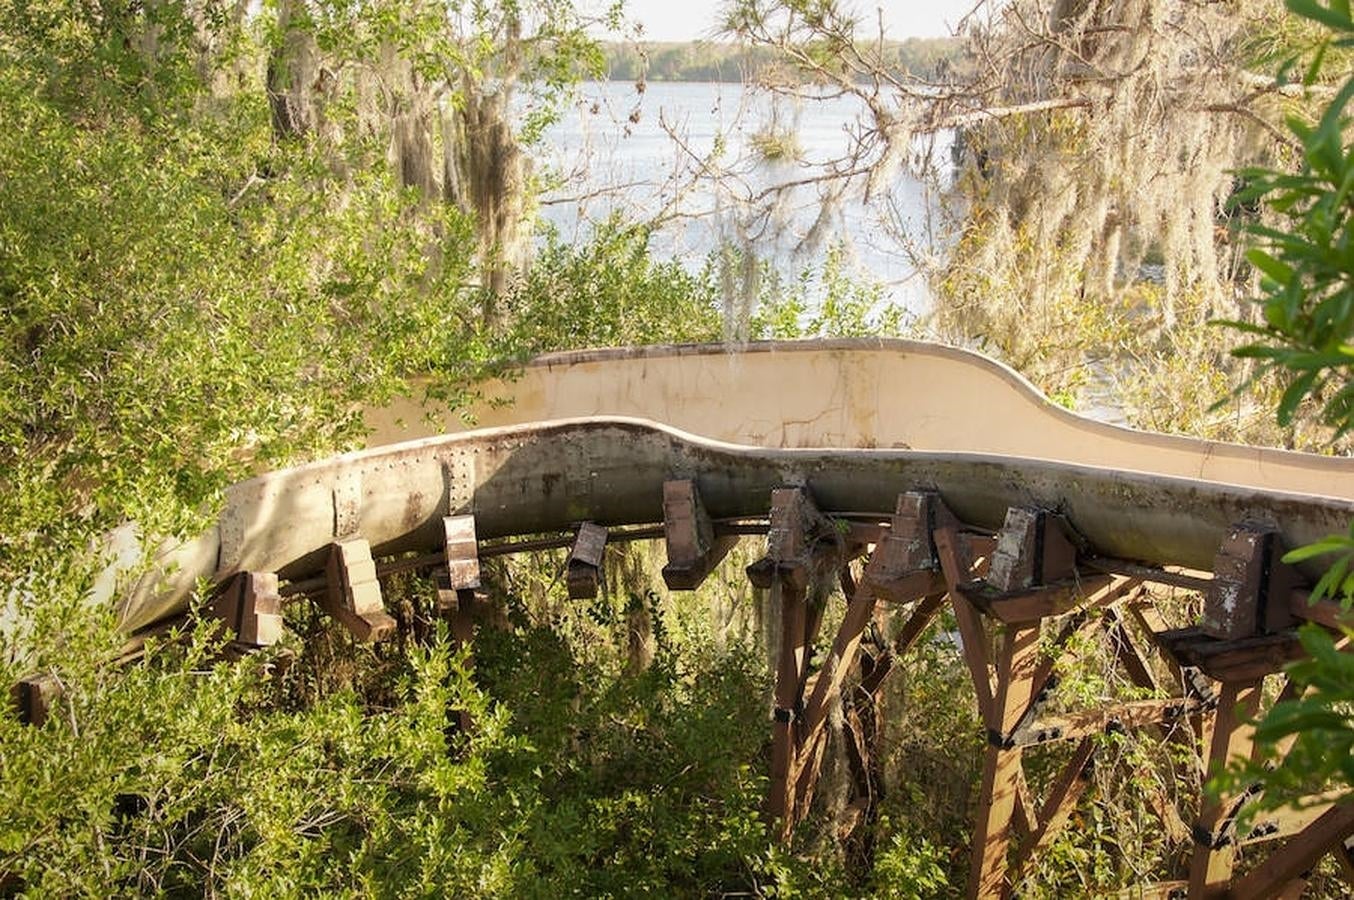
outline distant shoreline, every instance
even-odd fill
[[[694,41],[690,42],[603,42],[604,70],[603,80],[624,81],[740,83],[767,72],[785,68],[784,62],[769,48],[745,46],[731,42]],[[957,65],[962,57],[962,44],[957,38],[909,38],[883,43],[883,54],[886,67],[892,73],[932,76]]]

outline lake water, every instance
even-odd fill
[[[543,215],[568,240],[585,240],[593,225],[620,209],[631,219],[663,219],[653,236],[652,251],[661,256],[677,256],[695,270],[726,240],[750,248],[786,277],[821,265],[828,246],[839,241],[855,271],[883,285],[887,299],[920,314],[929,306],[929,296],[898,235],[926,246],[936,205],[924,184],[904,172],[891,180],[887,193],[867,204],[859,190],[839,203],[824,203],[821,184],[803,184],[784,191],[771,213],[754,214],[745,199],[771,187],[820,175],[823,165],[846,154],[863,105],[853,98],[812,99],[794,102],[747,89],[741,84],[653,82],[640,92],[633,82],[585,82],[578,101],[532,153],[563,180],[546,196]],[[788,134],[797,148],[793,158],[769,159],[755,147],[758,134]],[[948,159],[948,146],[937,146],[935,159]]]

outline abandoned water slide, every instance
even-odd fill
[[[1309,602],[1321,562],[1299,570],[1282,563],[1282,551],[1345,529],[1354,517],[1354,461],[1144,433],[1088,420],[1052,405],[1014,372],[977,354],[928,344],[874,340],[619,349],[548,356],[483,389],[475,409],[455,411],[418,399],[368,413],[373,437],[365,450],[254,478],[230,488],[216,525],[191,543],[167,548],[129,590],[118,590],[116,566],[104,578],[105,598],[118,597],[124,628],[144,634],[184,613],[199,578],[218,586],[210,612],[228,622],[243,652],[280,638],[282,595],[310,595],[360,641],[379,641],[397,627],[383,605],[380,578],[396,570],[422,571],[438,584],[437,611],[458,641],[469,642],[487,607],[479,594],[479,557],[542,546],[570,546],[565,579],[571,599],[597,596],[607,540],[662,537],[669,556],[662,578],[672,590],[698,587],[740,534],[766,535],[765,554],[746,574],[779,611],[766,811],[784,839],[809,812],[821,771],[831,704],[877,693],[891,667],[950,609],[987,740],[972,839],[969,898],[1008,897],[1079,803],[1104,732],[1143,729],[1187,744],[1205,778],[1249,747],[1264,681],[1305,653],[1295,629],[1303,620],[1338,627],[1339,605]],[[1166,793],[1148,797],[1173,841],[1190,847],[1188,869],[1141,889],[1141,896],[1289,897],[1320,857],[1332,852],[1354,872],[1354,805],[1320,794],[1240,834],[1234,813],[1246,796],[1201,797],[1191,825]],[[1110,647],[1123,676],[1147,697],[1050,713],[1055,658],[1073,652],[1070,637],[1093,632]],[[826,656],[811,666],[824,616],[808,596],[823,574],[837,573],[848,605]],[[1024,754],[1071,741],[1077,747],[1034,804]],[[1202,611],[1182,627],[1171,627],[1149,582],[1199,591]],[[902,624],[889,646],[866,666],[859,647],[880,603]],[[855,792],[868,804],[873,744],[853,730]],[[18,693],[29,721],[39,720],[47,686],[39,678]],[[1239,846],[1266,842],[1268,853],[1241,876],[1234,873]]]
[[[1297,546],[1346,527],[1354,512],[1354,461],[1139,432],[1082,418],[1052,404],[1012,370],[975,353],[918,342],[864,340],[754,344],[735,351],[721,345],[637,348],[552,355],[534,361],[515,378],[486,385],[468,431],[460,414],[415,400],[368,413],[373,435],[368,449],[253,478],[230,489],[217,525],[194,542],[166,551],[155,569],[121,597],[123,626],[132,632],[181,611],[197,578],[220,582],[241,571],[268,571],[295,580],[324,571],[328,549],[336,540],[363,537],[378,555],[440,547],[443,516],[472,513],[480,539],[571,529],[586,520],[610,527],[663,521],[663,481],[693,478],[711,517],[765,517],[773,487],[805,485],[823,510],[889,516],[899,492],[935,489],[966,524],[996,530],[1010,507],[1031,506],[1060,511],[1094,554],[1154,565],[1208,569],[1228,528],[1245,520],[1276,525],[1286,546]],[[426,436],[439,423],[449,432]]]

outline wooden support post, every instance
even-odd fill
[[[1001,898],[1007,895],[1007,858],[1012,836],[1012,825],[1022,767],[1022,749],[1009,743],[1008,736],[1032,698],[1033,680],[1039,657],[1039,626],[1035,624],[1028,626],[1008,626],[998,653],[997,690],[990,716],[987,720],[989,744],[986,750],[978,811],[973,833],[973,854],[968,896],[972,898]]]
[[[283,619],[281,613],[281,600],[278,590],[278,577],[275,573],[245,571],[234,576],[210,606],[211,614],[224,623],[231,632],[234,644],[243,648],[257,648],[274,644],[282,637]]]
[[[978,710],[985,723],[992,719],[993,694],[988,652],[988,641],[979,615],[962,591],[961,585],[967,581],[968,570],[965,563],[961,563],[956,532],[949,527],[935,531],[935,543],[962,641],[963,656],[972,676]]]
[[[878,598],[898,602],[911,602],[937,592],[944,585],[932,537],[935,522],[951,528],[958,522],[935,493],[909,492],[899,496],[890,529],[877,546],[864,571],[859,585],[849,584],[849,573],[843,573],[843,585],[848,601],[847,612],[805,707],[801,739],[806,746],[811,745],[825,722],[832,700],[839,695],[842,683],[856,657],[862,636],[871,619]],[[937,599],[930,604],[928,613],[916,622],[914,641],[939,606]]]
[[[1149,664],[1135,643],[1121,613],[1115,608],[1109,608],[1103,615],[1107,636],[1114,650],[1116,658],[1134,684],[1153,693],[1157,693],[1160,689],[1156,678]]]
[[[586,522],[580,526],[566,563],[566,580],[569,599],[591,599],[597,596],[602,576],[602,567],[607,535],[606,529],[594,523]]]
[[[832,702],[841,692],[843,681],[859,656],[861,640],[880,599],[900,603],[921,599],[893,651],[872,662],[866,680],[872,685],[864,691],[872,711],[875,692],[893,666],[893,655],[904,653],[921,635],[937,613],[943,599],[943,581],[931,534],[937,521],[950,528],[958,522],[935,493],[911,492],[899,496],[889,530],[879,538],[858,586],[845,568],[839,573],[848,607],[834,643],[813,683],[804,707],[789,776],[797,797],[794,818],[801,818],[812,799],[822,756],[823,732]],[[872,741],[876,729],[865,723],[862,740]],[[861,810],[868,820],[872,810]],[[810,632],[815,631],[814,622],[809,623]]]
[[[690,479],[664,481],[663,489],[664,533],[668,561],[662,571],[664,582],[670,590],[695,590],[726,555],[736,541],[736,537],[716,538],[712,522],[705,509],[695,481]]]
[[[771,781],[768,808],[769,815],[780,822],[782,839],[787,839],[795,823],[792,816],[794,797],[792,769],[797,746],[795,722],[799,709],[808,650],[805,629],[807,617],[805,586],[778,577],[773,580],[771,591],[779,596],[781,612],[781,636],[775,679],[771,764]]]
[[[1278,531],[1273,526],[1243,523],[1234,527],[1215,557],[1214,579],[1207,593],[1200,624],[1204,633],[1218,639],[1231,640],[1272,633],[1292,626],[1295,622],[1290,603],[1290,596],[1299,579],[1295,571],[1280,561],[1284,552]]]
[[[51,715],[52,706],[58,702],[62,694],[60,682],[53,675],[43,674],[34,674],[23,678],[12,686],[11,695],[20,723],[41,727]]]
[[[1064,826],[1090,782],[1096,748],[1095,739],[1084,739],[1055,780],[1039,814],[1037,826],[1018,849],[1013,867],[1012,886],[1019,883],[1028,873],[1038,854],[1048,846]]]
[[[787,839],[796,823],[798,784],[797,759],[805,746],[802,736],[803,703],[809,651],[821,621],[822,608],[810,609],[806,596],[815,571],[826,568],[828,555],[836,555],[842,544],[830,522],[821,514],[805,489],[794,487],[773,489],[766,558],[748,567],[748,575],[755,585],[765,584],[772,592],[772,606],[779,600],[781,612],[781,635],[776,667],[770,789],[767,806],[769,815],[780,823],[781,839]]]
[[[1018,775],[1017,786],[1016,808],[1013,820],[1013,824],[1027,839],[1036,832],[1039,826],[1038,813],[1035,802],[1022,766],[1021,770]],[[1019,876],[1012,881],[1018,882]]]
[[[1189,897],[1198,899],[1213,896],[1223,889],[1231,877],[1237,841],[1231,826],[1239,798],[1233,796],[1213,797],[1205,794],[1194,829],[1195,846],[1191,861]],[[1248,681],[1223,683],[1214,725],[1206,777],[1216,776],[1234,758],[1249,758],[1253,750],[1253,727],[1246,722],[1253,719],[1260,703],[1262,678]]]
[[[396,631],[396,622],[385,610],[368,540],[362,538],[354,538],[332,544],[327,567],[327,589],[321,601],[322,608],[341,623],[361,642],[376,642],[386,639]]]
[[[891,656],[902,657],[917,643],[940,612],[946,598],[946,592],[941,591],[923,598],[913,610],[908,620],[899,631],[890,650]]]
[[[1158,694],[1162,688],[1147,659],[1133,638],[1125,618],[1118,608],[1110,607],[1103,615],[1107,635],[1118,661],[1135,686]],[[1189,839],[1190,829],[1181,816],[1175,803],[1162,790],[1150,785],[1147,789],[1147,798],[1174,843]],[[1172,724],[1154,729],[1161,739],[1176,742],[1192,754],[1197,753],[1193,728],[1176,727]],[[1178,685],[1182,696],[1198,701],[1190,715],[1191,723],[1205,712],[1203,698],[1190,696],[1182,683]]]

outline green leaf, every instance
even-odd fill
[[[1343,11],[1324,7],[1312,0],[1286,0],[1286,6],[1292,12],[1298,15],[1326,25],[1340,31],[1354,31],[1354,21],[1351,21],[1347,8]],[[1336,5],[1333,1],[1332,6]]]
[[[1354,539],[1341,535],[1331,535],[1311,544],[1305,545],[1285,553],[1281,560],[1285,563],[1291,564],[1298,563],[1319,556],[1341,551],[1354,551]]]
[[[1320,43],[1311,63],[1308,67],[1303,80],[1303,85],[1309,87],[1315,83],[1318,77],[1331,41],[1328,37]]]
[[[1246,259],[1281,286],[1285,286],[1292,282],[1294,272],[1291,266],[1277,259],[1262,249],[1257,248],[1249,250],[1246,254]]]
[[[1293,416],[1298,406],[1312,389],[1319,373],[1315,372],[1308,372],[1294,379],[1283,393],[1278,407],[1277,416],[1278,422],[1284,426],[1291,424]]]

